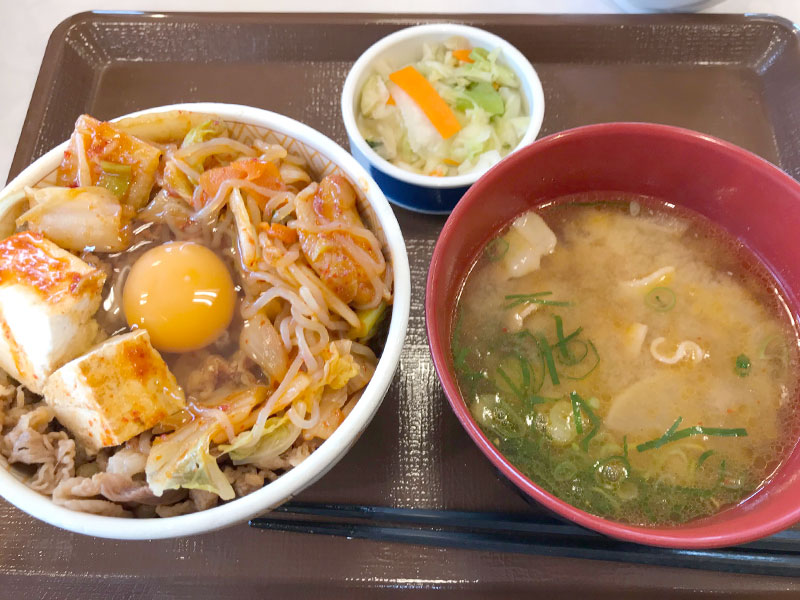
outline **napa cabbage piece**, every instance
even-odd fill
[[[212,443],[216,444],[228,439],[226,429],[231,426],[235,434],[252,425],[251,416],[255,407],[264,402],[269,390],[264,386],[253,387],[217,395],[212,401],[200,403],[169,416],[158,425],[160,429],[174,429],[171,433],[156,437],[148,457],[145,471],[148,484],[153,493],[159,496],[166,490],[179,488],[200,489],[218,494],[225,501],[234,497],[233,490],[217,464],[218,456],[212,455],[210,448]]]
[[[210,438],[220,423],[213,418],[202,417],[177,430],[164,441],[154,444],[148,457],[146,468],[146,475],[148,484],[154,495],[161,496],[165,490],[182,488],[203,490],[214,493],[224,500],[232,500],[235,496],[235,492],[220,468],[215,457],[209,452]]]
[[[267,420],[259,439],[254,444],[252,432],[248,431],[238,437],[233,444],[220,446],[220,450],[230,455],[231,459],[235,465],[250,464],[266,469],[273,468],[273,462],[294,444],[301,432],[301,428],[293,424],[287,414],[280,417],[272,417]]]
[[[346,340],[338,340],[330,343],[328,347],[322,351],[321,355],[324,361],[323,375],[320,383],[316,384],[315,388],[321,390],[323,386],[327,386],[335,390],[345,387],[349,381],[359,373],[359,366],[352,355],[350,354],[351,342]]]
[[[158,143],[177,143],[184,139],[192,129],[202,128],[205,123],[217,121],[217,117],[209,114],[179,110],[148,114],[124,118],[114,123],[116,128],[128,134],[147,141]]]
[[[251,318],[244,321],[239,341],[239,345],[248,356],[252,360],[274,381],[281,381],[286,374],[288,367],[288,355],[279,334],[263,310]]]
[[[499,47],[491,51],[481,48],[470,48],[466,40],[455,37],[441,44],[422,44],[422,59],[412,64],[432,85],[441,98],[450,106],[461,125],[461,130],[445,140],[418,105],[402,90],[388,79],[395,68],[380,62],[365,82],[358,99],[356,119],[360,131],[369,145],[383,158],[404,169],[428,175],[450,176],[486,170],[518,145],[530,122],[529,112],[525,108],[519,79],[511,69],[502,64]],[[469,50],[468,59],[464,50]]]
[[[117,195],[103,187],[89,186],[74,188],[50,187],[37,189],[27,188],[27,196],[32,207],[16,220],[16,225],[20,227],[26,224],[30,230],[41,233],[61,247],[76,252],[80,252],[86,249],[97,252],[118,252],[127,248],[130,241],[128,227],[130,211],[121,205]]]
[[[217,137],[224,137],[228,135],[228,129],[224,122],[217,119],[209,119],[192,128],[185,136],[180,147],[186,147],[197,143],[201,143]]]

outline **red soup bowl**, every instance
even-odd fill
[[[455,306],[465,278],[483,246],[517,215],[542,203],[567,194],[596,191],[617,191],[653,196],[693,210],[726,228],[763,261],[783,288],[783,296],[795,321],[800,313],[800,184],[770,163],[734,145],[697,132],[661,125],[634,123],[613,123],[581,127],[549,136],[509,156],[481,177],[461,200],[448,219],[436,244],[427,280],[426,301],[426,324],[433,361],[449,402],[467,433],[491,462],[528,497],[578,524],[619,539],[657,546],[681,548],[710,548],[745,543],[777,532],[800,521],[800,448],[798,444],[770,479],[753,495],[713,516],[670,527],[640,527],[616,522],[584,512],[552,495],[523,474],[496,449],[477,425],[459,392],[454,373],[451,345]]]

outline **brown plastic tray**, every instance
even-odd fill
[[[404,16],[309,14],[120,14],[95,12],[76,15],[58,26],[50,39],[11,169],[11,176],[70,134],[75,118],[85,111],[103,119],[151,106],[184,101],[222,101],[258,106],[299,119],[347,145],[338,105],[341,86],[351,63],[373,42],[398,28],[426,21],[458,21],[489,29],[515,44],[535,65],[544,86],[546,106],[542,135],[584,124],[615,120],[652,121],[697,129],[742,145],[800,178],[800,43],[791,23],[767,16],[542,16],[530,15]],[[769,593],[797,597],[800,583],[791,579],[452,548],[442,548],[254,530],[244,524],[216,533],[184,539],[147,542],[119,542],[89,538],[57,530],[0,501],[0,597],[161,598],[295,596],[348,597],[403,597],[434,592],[456,597],[527,597],[532,593],[588,594],[591,598],[652,597],[699,590],[744,598]],[[500,478],[466,436],[446,403],[431,363],[424,328],[424,287],[431,251],[444,220],[395,208],[408,247],[412,277],[412,307],[407,340],[396,377],[377,416],[349,455],[297,500],[416,508],[488,511],[540,516],[544,510],[528,504]]]

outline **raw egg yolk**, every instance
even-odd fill
[[[199,244],[190,242],[170,242],[148,250],[133,264],[123,288],[123,309],[129,326],[147,329],[154,347],[167,352],[187,352],[203,348],[217,339],[226,329],[231,322],[236,301],[236,295],[230,273],[221,259],[209,249]]]

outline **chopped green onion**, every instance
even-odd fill
[[[620,508],[619,504],[615,498],[614,498],[607,492],[600,487],[594,486],[590,490],[604,499],[608,504],[611,509],[611,514],[616,514]]]
[[[542,291],[544,292],[539,292],[527,294],[510,294],[505,296],[506,299],[524,299],[543,296],[551,295],[554,293],[551,291]]]
[[[545,363],[549,372],[551,381],[552,381],[553,385],[558,385],[560,382],[553,357],[551,349],[545,337],[541,333],[535,334],[535,336],[539,346],[539,349],[544,358]]]
[[[567,481],[574,478],[578,472],[578,468],[573,463],[567,460],[556,465],[553,471],[553,477],[558,481]]]
[[[717,482],[715,483],[715,487],[719,485],[723,480],[725,476],[726,470],[726,461],[727,460],[723,459],[720,464]]]
[[[554,315],[555,325],[556,325],[557,343],[560,352],[564,359],[570,359],[570,355],[566,346],[564,342],[563,325],[562,318],[558,315]]]
[[[583,410],[586,414],[594,427],[581,441],[580,444],[584,451],[588,451],[589,443],[593,438],[599,432],[601,421],[588,404],[581,398],[577,392],[573,391],[570,394],[574,412],[576,406]],[[576,420],[576,431],[577,429],[577,418]]]
[[[593,425],[598,426],[601,424],[601,420],[591,408],[586,401],[583,400],[578,393],[574,391],[570,393],[570,397],[574,399],[580,406],[587,415],[590,421]]]
[[[585,354],[581,358],[579,362],[582,362],[590,350],[594,354],[595,360],[591,367],[585,372],[579,375],[571,375],[567,372],[562,373],[565,378],[577,381],[584,379],[596,369],[599,364],[600,360],[599,354],[593,342],[589,340],[588,342],[580,342],[588,345],[588,348]]]
[[[577,358],[570,353],[568,346],[568,342],[572,340],[582,331],[582,327],[580,327],[569,335],[565,337],[563,333],[563,323],[561,317],[555,314],[554,316],[557,338],[558,338],[557,345],[559,349],[562,361],[564,364],[571,365],[578,363],[585,357],[588,350],[586,350],[581,358]]]
[[[516,396],[521,400],[523,400],[524,396],[523,392],[516,385],[506,373],[502,367],[497,367],[497,372],[501,377],[514,394]]]
[[[703,452],[698,459],[696,466],[696,469],[699,469],[707,459],[711,457],[715,452],[714,450],[708,450],[704,452]]]
[[[583,329],[584,328],[580,327],[574,331],[570,334],[563,338],[562,343],[566,345],[581,333]]]
[[[115,163],[107,161],[100,161],[99,164],[102,170],[97,182],[98,186],[106,188],[120,198],[126,194],[131,184],[132,173],[132,169],[131,165]]]
[[[582,417],[581,416],[579,403],[577,399],[577,394],[572,394],[570,395],[572,406],[573,414],[573,418],[575,422],[576,431],[579,435],[583,435]]]
[[[664,287],[655,287],[645,297],[645,304],[650,308],[659,312],[665,312],[670,310],[676,305],[676,298],[675,294],[670,288]]]
[[[671,437],[674,433],[682,421],[682,417],[680,415],[669,429],[660,438],[638,445],[637,446],[637,451],[642,452],[651,449],[656,449],[671,441]]]
[[[693,426],[680,430],[676,430],[683,418],[679,417],[671,427],[659,438],[637,445],[637,451],[642,452],[653,449],[656,449],[668,443],[673,442],[688,437],[696,435],[701,435],[723,437],[747,437],[747,430],[743,428],[717,428],[698,426]]]
[[[506,300],[512,301],[503,307],[505,309],[509,309],[522,304],[532,304],[530,303],[553,306],[571,306],[571,302],[544,299],[540,296],[551,295],[553,292],[538,292],[540,293],[528,294],[512,294],[504,296]]]
[[[695,426],[676,432],[674,438],[679,439],[695,435],[701,435],[721,437],[747,437],[747,430],[744,428],[714,428],[698,426]],[[686,434],[681,435],[683,431],[687,431]]]
[[[364,309],[356,311],[360,323],[359,327],[350,329],[350,337],[356,339],[361,343],[365,343],[375,336],[386,315],[388,306],[384,300],[378,306],[370,309]]]
[[[560,364],[567,366],[573,366],[581,363],[585,359],[589,352],[589,345],[584,341],[579,339],[570,340],[583,351],[578,354],[569,354],[569,360],[564,359],[560,356],[558,357]]]
[[[599,431],[599,427],[595,427],[588,435],[584,437],[580,444],[584,451],[588,452],[588,448],[589,444]]]
[[[525,431],[524,421],[519,416],[512,408],[504,403],[498,403],[492,407],[487,407],[484,416],[487,420],[486,424],[496,433],[502,437],[508,439],[508,438],[521,437]]]
[[[99,164],[101,168],[104,172],[109,174],[126,175],[130,176],[132,171],[131,165],[110,162],[108,161],[100,161]]]
[[[485,248],[485,254],[488,260],[492,262],[496,262],[502,259],[508,251],[509,247],[509,243],[501,236],[490,241]]]
[[[741,354],[736,357],[734,370],[737,375],[742,378],[746,377],[749,373],[751,367],[751,363],[749,358],[745,354]]]
[[[559,400],[561,398],[553,397],[548,397],[537,395],[532,395],[527,398],[526,401],[533,405],[535,405],[550,402],[554,402]]]
[[[522,389],[526,392],[530,389],[531,383],[531,379],[530,364],[521,356],[517,356],[518,360],[520,364],[520,368],[522,373]]]
[[[131,179],[130,175],[126,175],[104,172],[100,176],[97,182],[97,185],[106,189],[115,194],[118,198],[122,198],[127,192],[131,183]]]
[[[500,353],[511,351],[513,355],[526,361],[530,371],[530,393],[535,393],[540,390],[544,382],[546,367],[543,354],[538,349],[538,342],[534,336],[527,329],[516,333],[504,335],[501,339]]]
[[[523,403],[524,408],[529,412],[533,411],[535,406],[551,401],[551,399],[535,395],[531,395],[524,398]]]

